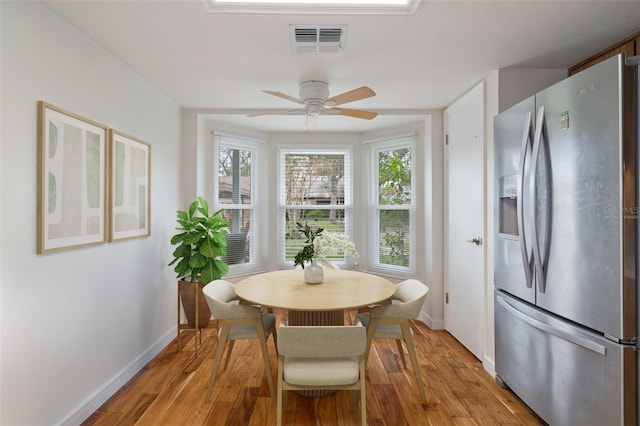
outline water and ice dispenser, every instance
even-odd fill
[[[517,192],[518,174],[499,177],[498,194],[498,233],[505,237],[512,236],[518,236],[517,203]]]

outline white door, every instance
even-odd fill
[[[445,328],[478,358],[483,360],[484,322],[484,263],[484,174],[483,170],[484,158],[484,90],[481,83],[445,110],[445,131],[447,143],[445,149]]]

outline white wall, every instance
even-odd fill
[[[3,2],[1,8],[1,186],[0,234],[1,344],[1,377],[0,424],[24,425],[78,424],[173,338],[175,330],[175,282],[171,270],[166,265],[170,258],[169,234],[173,231],[178,192],[178,171],[180,110],[178,106],[39,2]],[[36,255],[37,151],[37,100],[45,101],[152,143],[151,237],[63,251],[54,254]]]
[[[429,286],[429,293],[421,312],[419,319],[433,329],[444,329],[444,316],[443,247],[444,242],[443,223],[443,162],[444,156],[443,142],[442,111],[434,110],[427,113],[412,125],[405,126],[367,133],[362,136],[363,140],[384,138],[412,131],[416,133],[415,171],[416,175],[416,193],[422,194],[421,203],[416,206],[416,223],[417,245],[415,249],[418,254],[417,277]],[[366,206],[368,202],[366,195],[368,191],[365,170],[359,175],[361,188],[355,188],[356,193],[362,194],[361,205]],[[366,223],[362,222],[360,229],[360,235],[367,235]],[[363,216],[367,212],[362,210]]]
[[[429,326],[433,329],[444,329],[444,203],[444,115],[442,111],[432,113],[430,122],[425,131],[429,133],[430,137],[425,139],[425,153],[426,157],[425,168],[425,203],[427,203],[425,210],[426,230],[426,248],[425,252],[427,272],[427,281],[430,286],[430,309],[429,314],[431,322]]]

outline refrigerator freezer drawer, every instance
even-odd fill
[[[635,385],[629,390],[629,383],[624,384],[625,372],[623,366],[629,363],[629,356],[635,361],[635,353],[632,348],[620,345],[561,320],[505,294],[497,290],[495,304],[496,352],[495,359],[497,376],[546,422],[552,425],[612,425],[635,424],[635,407],[625,409],[625,395],[635,394]],[[635,378],[635,371],[625,371],[630,375]]]

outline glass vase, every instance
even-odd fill
[[[314,260],[312,260],[310,264],[304,269],[304,279],[306,283],[311,284],[319,284],[323,282],[324,274],[323,267]]]

